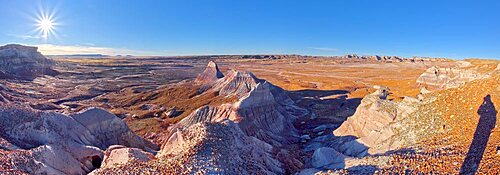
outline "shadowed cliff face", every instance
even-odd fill
[[[479,114],[480,118],[476,128],[472,142],[470,145],[468,152],[460,170],[460,174],[475,174],[478,168],[481,161],[491,134],[491,133],[495,126],[497,118],[497,111],[494,105],[491,100],[491,96],[487,95],[484,99],[483,104],[479,108],[477,112]]]

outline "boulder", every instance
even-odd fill
[[[104,153],[104,157],[101,168],[109,168],[116,167],[122,165],[126,165],[127,163],[131,163],[136,161],[145,162],[155,159],[154,155],[148,152],[146,152],[140,149],[134,148],[130,148],[120,145],[111,145]]]
[[[312,131],[316,133],[326,131],[324,130],[336,128],[339,125],[335,124],[322,124],[324,125],[320,125],[314,128]]]
[[[345,167],[345,163],[344,160],[346,157],[342,154],[336,151],[335,149],[327,147],[323,147],[314,151],[314,153],[312,159],[312,165],[314,168],[321,169],[340,169]]]
[[[169,110],[165,112],[164,111],[165,116],[169,118],[173,118],[178,116],[184,112],[182,111],[176,110],[178,109],[174,107]]]
[[[349,139],[348,137],[347,141],[343,142],[340,142],[340,144],[334,148],[338,151],[345,155],[350,156],[356,157],[360,158],[365,156],[368,155],[369,147],[362,143],[360,143],[360,139]]]

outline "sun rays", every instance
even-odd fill
[[[40,37],[46,41],[51,37],[57,37],[56,29],[59,24],[56,19],[55,16],[55,11],[50,12],[41,8],[40,7],[38,14],[36,14],[36,17],[34,21],[36,22],[36,31]]]

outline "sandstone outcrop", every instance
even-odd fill
[[[466,83],[478,79],[485,78],[488,76],[479,73],[471,69],[466,69],[458,67],[457,68],[451,67],[447,68],[434,66],[425,71],[417,80],[417,83],[422,86],[427,86],[431,88],[437,89],[441,89],[456,88],[465,84]]]
[[[33,47],[25,46],[14,44],[9,44],[11,45],[0,46],[0,78],[16,78],[30,80],[42,75],[56,75],[59,73],[49,68],[55,63],[45,57],[41,53],[37,51],[37,47]]]
[[[348,141],[340,145],[342,152],[347,155],[352,156],[363,156],[367,153],[373,154],[378,153],[382,153],[389,150],[393,150],[401,145],[397,140],[393,140],[390,142],[385,142],[395,135],[393,124],[409,115],[411,113],[415,111],[420,102],[419,100],[408,97],[401,102],[397,103],[386,99],[389,91],[389,89],[381,86],[377,91],[364,97],[356,110],[355,114],[347,119],[342,125],[333,132],[335,136],[354,136],[358,139]],[[351,150],[348,145],[355,145],[360,144],[364,145],[368,148],[367,152],[360,150]]]
[[[212,83],[218,80],[219,79],[224,77],[224,75],[220,71],[216,63],[212,61],[210,61],[207,66],[205,70],[200,74],[199,74],[195,80],[195,83],[202,84],[207,84]]]
[[[200,122],[185,128],[177,129],[159,153],[157,157],[160,159],[173,161],[174,163],[185,162],[177,168],[181,172],[188,173],[217,174],[221,173],[234,174],[284,174],[283,166],[281,162],[274,158],[272,154],[273,148],[272,146],[254,137],[249,136],[242,131],[237,124],[229,120],[215,123]]]
[[[101,168],[105,168],[114,167],[127,164],[128,163],[132,163],[135,161],[139,161],[146,162],[155,159],[154,155],[150,153],[137,148],[131,148],[120,145],[111,145],[104,153],[104,157]]]
[[[211,89],[214,91],[218,91],[219,95],[228,96],[237,96],[241,97],[245,95],[251,91],[253,87],[254,87],[260,82],[264,82],[260,80],[259,80],[250,72],[244,72],[232,70],[230,70],[225,78],[215,83],[214,87]]]

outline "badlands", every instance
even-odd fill
[[[457,60],[441,58],[405,58],[394,56],[366,56],[350,55],[325,57],[294,55],[221,55],[165,57],[103,56],[42,56],[35,47],[17,45],[0,46],[0,174],[295,174],[299,175],[318,174],[498,174],[500,170],[500,131],[497,108],[500,104],[500,61],[475,59]]]

